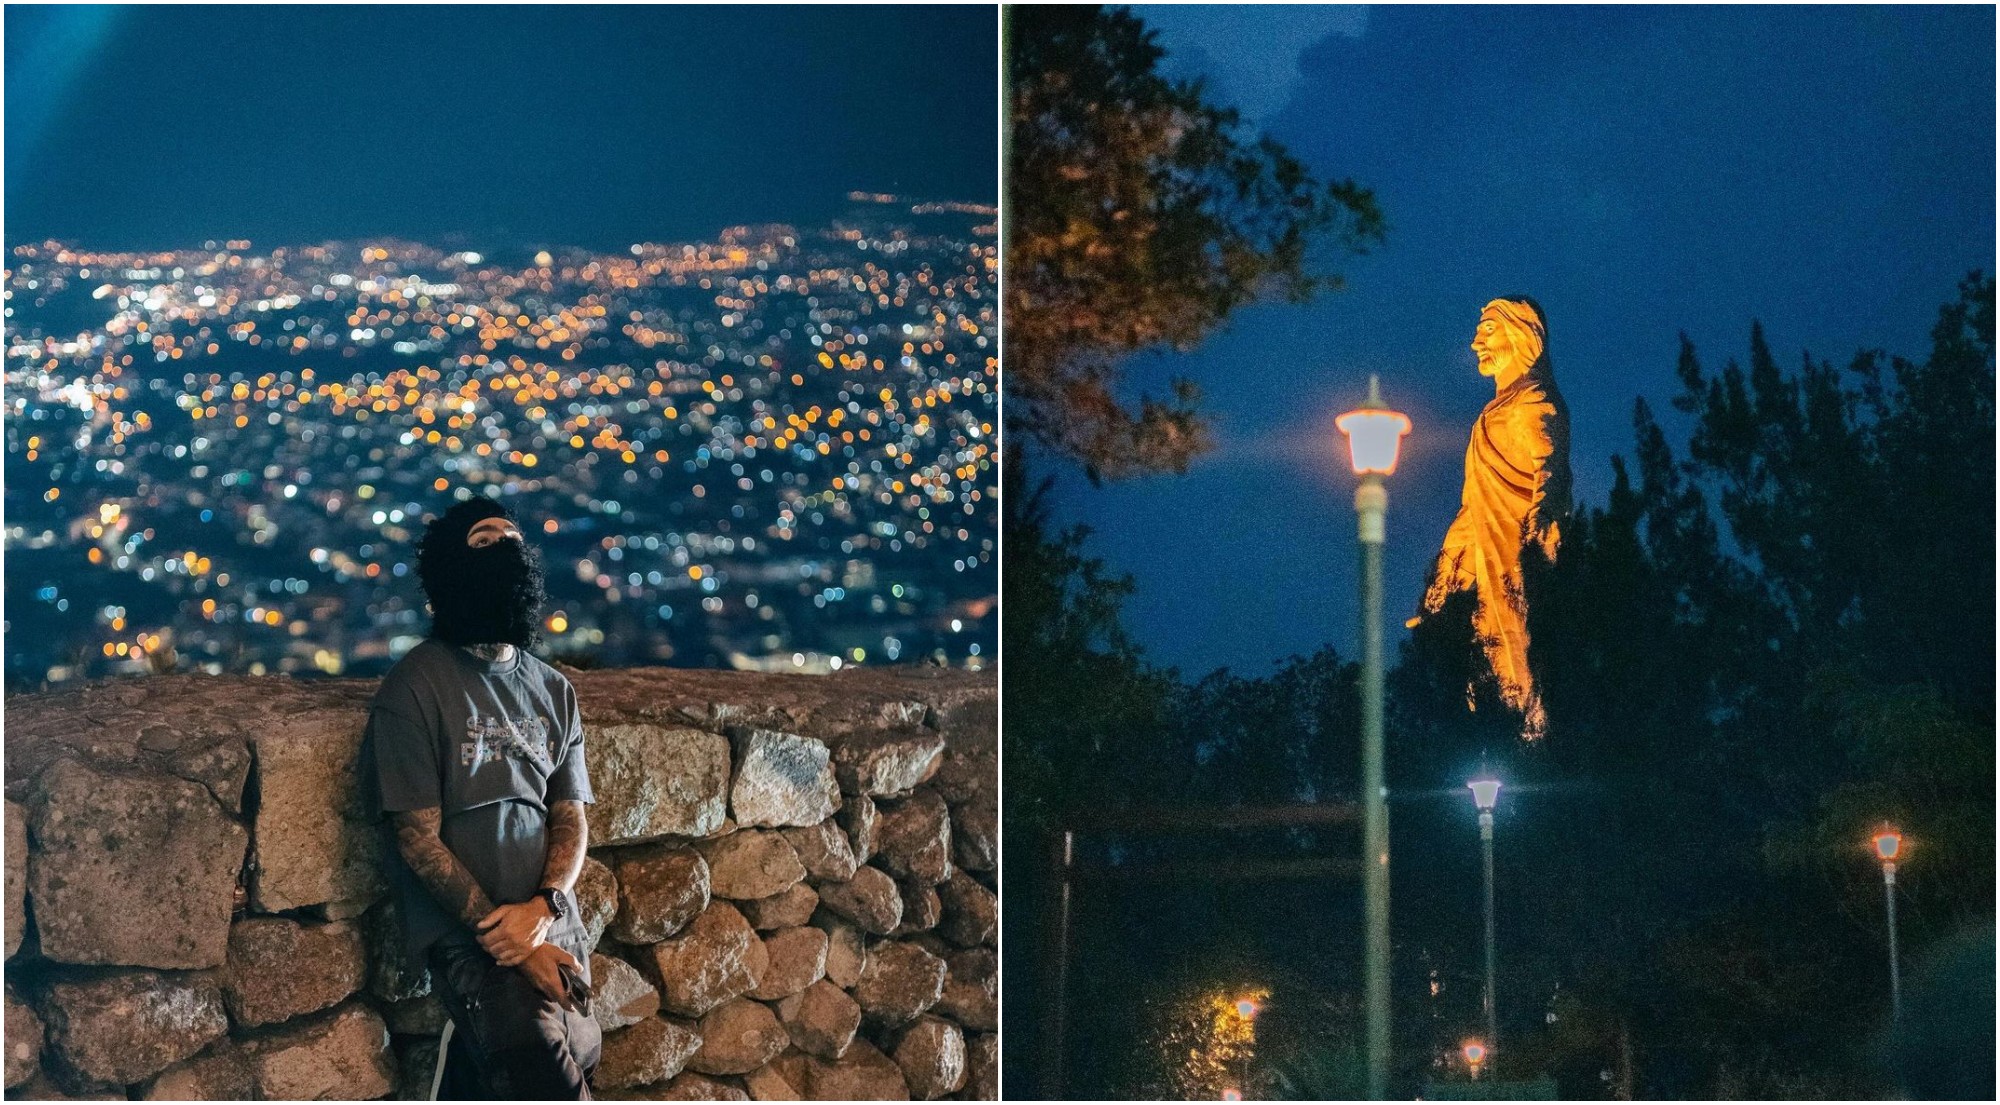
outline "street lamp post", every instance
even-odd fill
[[[1494,889],[1494,808],[1501,785],[1498,780],[1484,778],[1468,783],[1477,808],[1483,860],[1485,978],[1484,982],[1483,1005],[1488,1042],[1497,1041],[1496,986],[1496,955]]]
[[[1481,1073],[1482,1067],[1488,1055],[1488,1048],[1481,1041],[1473,1040],[1467,1042],[1462,1049],[1462,1053],[1466,1061],[1473,1081],[1478,1081]]]
[[[1895,828],[1884,825],[1873,839],[1876,852],[1881,861],[1885,891],[1892,1011],[1892,1022],[1901,1023],[1900,977],[1895,892],[1896,860],[1900,853],[1902,836]]]
[[[1368,400],[1359,408],[1340,415],[1335,424],[1347,438],[1353,471],[1362,478],[1355,497],[1362,557],[1362,793],[1364,809],[1365,995],[1368,1097],[1378,1101],[1386,1098],[1391,1038],[1390,1031],[1389,847],[1384,762],[1382,595],[1382,557],[1388,499],[1383,477],[1394,472],[1401,439],[1412,427],[1408,416],[1389,410],[1379,396],[1379,380],[1371,374]]]

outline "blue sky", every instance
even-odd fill
[[[441,244],[449,235],[481,248],[532,242],[616,250],[642,240],[693,240],[738,223],[819,222],[843,209],[850,189],[989,203],[996,199],[997,15],[990,7],[541,5],[8,6],[5,11],[6,211],[9,242],[55,237],[98,248],[194,246],[209,238],[250,237],[262,246],[389,234]]]
[[[1202,73],[1325,177],[1351,177],[1375,190],[1391,225],[1385,246],[1343,266],[1352,286],[1312,305],[1251,307],[1194,354],[1134,357],[1135,391],[1182,373],[1202,385],[1220,447],[1185,477],[1158,476],[1096,489],[1066,477],[1057,501],[1060,517],[1094,527],[1092,550],[1139,583],[1126,620],[1153,659],[1198,674],[1225,664],[1248,675],[1327,643],[1354,654],[1355,562],[1351,496],[1331,418],[1361,399],[1370,372],[1417,425],[1392,493],[1388,590],[1392,626],[1416,606],[1425,570],[1457,505],[1466,433],[1491,391],[1466,349],[1481,304],[1500,293],[1531,293],[1547,308],[1556,373],[1570,406],[1578,499],[1602,504],[1614,451],[1630,454],[1632,401],[1643,395],[1672,430],[1678,333],[1686,331],[1711,368],[1745,356],[1753,318],[1788,368],[1806,351],[1843,365],[1863,346],[1921,357],[1936,310],[1970,269],[1994,270],[1994,10],[1986,7],[1381,7],[1165,10],[1138,9],[1158,19],[1171,73]]]

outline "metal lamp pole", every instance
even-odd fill
[[[1881,860],[1885,893],[1892,1009],[1892,1022],[1899,1024],[1901,1019],[1900,975],[1895,889],[1896,859],[1900,852],[1901,834],[1886,825],[1874,838],[1875,849]]]
[[[1336,419],[1339,429],[1347,435],[1354,469],[1362,478],[1355,495],[1361,550],[1362,770],[1365,931],[1365,1029],[1368,1096],[1375,1101],[1386,1098],[1391,1049],[1389,895],[1389,848],[1384,761],[1384,694],[1382,612],[1382,560],[1388,498],[1383,477],[1393,472],[1401,438],[1411,428],[1408,417],[1389,410],[1379,397],[1379,380],[1371,375],[1368,402]]]
[[[1390,948],[1389,927],[1389,839],[1385,787],[1382,560],[1388,495],[1380,474],[1365,475],[1355,497],[1362,556],[1362,787],[1364,798],[1364,892],[1366,916],[1365,993],[1368,1091],[1370,1100],[1385,1100],[1391,1043],[1389,1003]]]
[[[1488,1044],[1497,1042],[1496,988],[1497,984],[1494,891],[1494,808],[1501,785],[1497,780],[1486,778],[1469,783],[1478,812],[1483,864],[1483,903],[1485,970],[1483,1004]]]

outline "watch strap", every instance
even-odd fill
[[[561,891],[551,887],[541,889],[538,894],[548,906],[554,920],[564,920],[567,914],[567,903],[565,897]]]

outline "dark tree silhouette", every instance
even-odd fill
[[[1711,374],[1685,344],[1678,360],[1691,436],[1678,451],[1643,402],[1635,406],[1632,463],[1614,457],[1608,500],[1574,513],[1557,562],[1526,561],[1534,666],[1549,709],[1549,739],[1524,747],[1486,683],[1467,712],[1465,689],[1480,660],[1465,595],[1406,639],[1389,683],[1399,1079],[1412,1083],[1478,1019],[1478,839],[1462,784],[1483,758],[1505,777],[1499,832],[1503,1077],[1555,1076],[1566,1097],[1868,1097],[1979,1083],[1979,1054],[1990,1084],[1991,1035],[1970,1050],[1936,1025],[1980,1024],[1931,957],[1991,946],[1993,906],[1993,282],[1974,277],[1940,313],[1929,356],[1914,361],[1865,352],[1843,373],[1808,358],[1786,373],[1753,331],[1747,365]],[[1056,808],[1227,805],[1351,794],[1357,765],[1353,666],[1326,651],[1253,679],[1222,672],[1190,684],[1151,667],[1117,628],[1117,604],[1130,587],[1088,556],[1081,530],[1051,537],[1033,501],[1010,500],[1008,592],[1063,580],[1009,608],[1008,832],[1030,786]],[[1356,905],[1334,885],[1217,886],[1088,902],[1072,982],[1098,1020],[1073,1024],[1074,1092],[1115,1095],[1162,1083],[1118,1011],[1263,976],[1280,987],[1273,1006],[1354,991]],[[1881,819],[1899,824],[1909,847],[1898,891],[1908,1004],[1938,1019],[1889,1050],[1882,882],[1865,840]],[[1020,1009],[1042,949],[1027,863],[1008,876],[1009,1008]],[[1248,844],[1220,833],[1178,848],[1214,862],[1348,847],[1336,837],[1294,832]],[[1284,1046],[1288,1071],[1338,1053],[1346,1014],[1315,1009]],[[1137,839],[1119,847],[1133,861],[1163,854]],[[1033,634],[1038,652],[1015,651],[1014,633]],[[1054,690],[1026,687],[1022,661]],[[1017,578],[1017,555],[1047,561]]]
[[[1359,252],[1381,239],[1384,223],[1371,193],[1350,181],[1320,183],[1276,141],[1243,135],[1236,110],[1209,102],[1201,82],[1169,81],[1156,70],[1163,53],[1152,31],[1128,11],[1079,4],[1008,7],[1009,124],[1005,317],[1010,428],[1083,467],[1092,479],[1161,470],[1181,471],[1207,444],[1192,383],[1176,380],[1171,399],[1142,398],[1135,411],[1119,393],[1120,361],[1135,351],[1158,347],[1191,348],[1241,305],[1265,295],[1301,300],[1340,284],[1330,255]]]

